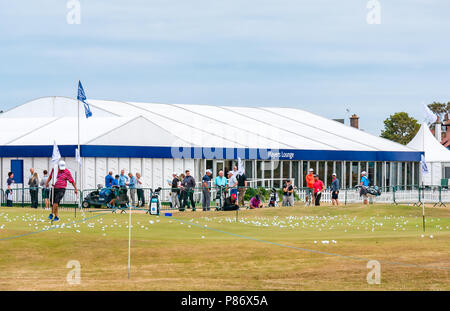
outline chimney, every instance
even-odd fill
[[[350,126],[355,128],[358,129],[359,129],[359,117],[355,114],[350,117]]]
[[[442,129],[441,120],[439,116],[438,115],[435,125],[435,133],[434,133],[437,140],[440,142],[442,141]]]

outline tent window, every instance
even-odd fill
[[[412,177],[413,168],[412,164],[413,164],[412,162],[408,162],[407,165],[407,186],[411,186],[413,182]]]
[[[359,184],[359,174],[358,170],[359,164],[358,162],[352,162],[352,187],[354,187]]]
[[[245,174],[248,179],[254,178],[253,177],[253,161],[251,160],[247,160],[249,161],[245,161]]]
[[[292,164],[292,177],[294,180],[294,182],[295,186],[300,187],[299,174],[299,161],[293,161]]]

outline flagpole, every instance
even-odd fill
[[[425,195],[424,178],[424,173],[422,169],[422,206],[423,230],[425,233],[425,202],[424,204],[425,199]],[[429,130],[424,128],[423,132],[422,130],[423,146],[423,151],[425,154],[425,130]],[[425,165],[426,164],[426,160],[424,156]],[[428,125],[427,126],[428,128]]]
[[[128,279],[130,279],[130,275],[131,259],[131,214],[132,212],[131,207],[131,203],[129,206],[129,232],[128,255]]]
[[[77,99],[77,148],[79,156],[81,157],[80,146],[80,106],[78,98]],[[80,181],[81,179],[80,174],[81,176],[80,168],[80,164],[78,160],[77,163],[77,168],[78,172],[77,177],[77,184],[81,191]],[[80,198],[78,198],[78,208],[80,208]],[[75,154],[75,157],[77,157],[77,151]]]

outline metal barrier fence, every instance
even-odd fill
[[[448,187],[436,186],[424,186],[411,185],[409,186],[398,186],[381,188],[381,196],[369,196],[370,203],[397,204],[419,204],[424,203],[442,206],[446,203],[450,203],[450,192]],[[73,208],[77,207],[80,201],[83,202],[88,194],[95,191],[100,191],[97,189],[86,189],[75,194],[73,189],[68,188],[60,204],[61,208]],[[20,206],[29,207],[31,204],[31,188],[16,188],[12,190],[12,200],[13,206]],[[355,188],[341,189],[339,195],[339,200],[341,204],[346,204],[361,203],[362,201],[359,190]],[[267,204],[273,188],[261,187],[247,187],[244,201],[247,206],[251,195],[259,194],[264,205]],[[161,188],[159,195],[160,201],[163,209],[170,209],[172,188]],[[295,201],[306,202],[307,188],[299,188],[294,191],[295,197]],[[200,208],[202,199],[202,188],[197,187],[193,189],[193,195],[195,206]],[[37,188],[37,193],[38,207],[43,208],[45,207],[42,188]],[[6,206],[8,196],[8,190],[0,189],[0,200],[1,206]],[[326,203],[331,203],[332,199],[330,190],[325,190],[322,194],[321,202]],[[215,208],[217,192],[221,189],[213,187],[211,190],[211,197],[210,206]],[[149,188],[142,188],[145,200],[145,206],[149,203],[153,190]],[[282,196],[282,191],[277,189],[278,202],[281,206]],[[130,189],[128,187],[127,194],[131,205]]]

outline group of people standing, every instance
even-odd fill
[[[58,171],[55,177],[55,181],[53,185],[53,189],[50,190],[50,186],[54,172],[54,168],[49,175],[47,170],[43,170],[43,176],[41,180],[34,168],[30,168],[30,175],[28,179],[28,183],[31,200],[31,208],[38,208],[38,199],[39,189],[42,188],[42,196],[45,202],[45,208],[52,210],[48,218],[53,221],[59,221],[58,212],[58,207],[65,194],[66,187],[68,182],[72,184],[74,188],[74,193],[77,194],[77,186],[70,172],[66,167],[65,161],[60,160],[57,165]],[[9,172],[7,182],[7,206],[12,206],[12,197],[13,191],[12,187],[15,183],[13,172]]]
[[[307,186],[306,193],[305,206],[310,206],[314,199],[314,206],[320,206],[320,202],[322,197],[322,195],[325,190],[325,186],[323,182],[316,173],[314,175],[314,169],[311,168],[305,178]],[[332,205],[339,206],[339,201],[340,181],[337,177],[337,173],[333,173],[332,176],[331,191],[332,201]]]
[[[113,171],[109,171],[107,176],[105,178],[105,188],[113,190],[120,189],[126,193],[129,190],[130,201],[132,206],[141,207],[145,207],[145,196],[143,188],[143,179],[140,173],[138,171],[135,176],[131,172],[125,175],[125,171],[123,168],[120,173],[113,176]],[[108,207],[114,207],[117,199],[117,194],[116,196],[115,191],[111,191],[110,201],[109,199]]]
[[[28,178],[28,186],[30,195],[31,205],[32,208],[38,208],[39,202],[38,204],[39,190],[40,188],[42,191],[42,197],[45,203],[45,208],[50,210],[50,190],[47,181],[49,176],[47,170],[43,170],[43,176],[41,180],[34,168],[30,168],[30,174]],[[15,183],[14,176],[14,172],[9,172],[7,182],[7,189],[6,193],[7,199],[7,206],[12,206],[13,200],[13,191],[12,187]]]
[[[225,178],[223,169],[219,171],[217,176],[213,179],[211,170],[207,169],[201,181],[201,189],[202,195],[201,202],[203,211],[209,211],[211,202],[211,192],[214,187],[217,191],[216,200],[216,207],[223,209],[236,209],[240,206],[244,206],[244,196],[247,185],[247,178],[243,172],[239,172],[236,165],[231,172],[230,170]],[[170,203],[172,208],[177,208],[181,211],[191,207],[192,211],[196,211],[194,197],[194,193],[196,186],[196,181],[188,169],[185,172],[179,175],[175,173],[172,174],[172,180],[168,180],[168,183],[171,187]]]
[[[196,184],[195,178],[191,175],[190,170],[185,170],[185,172],[180,174],[179,177],[175,171],[172,175],[173,180],[168,180],[169,185],[171,186],[170,203],[172,208],[177,208],[181,211],[183,211],[191,205],[192,211],[196,210],[195,206],[194,195]]]

